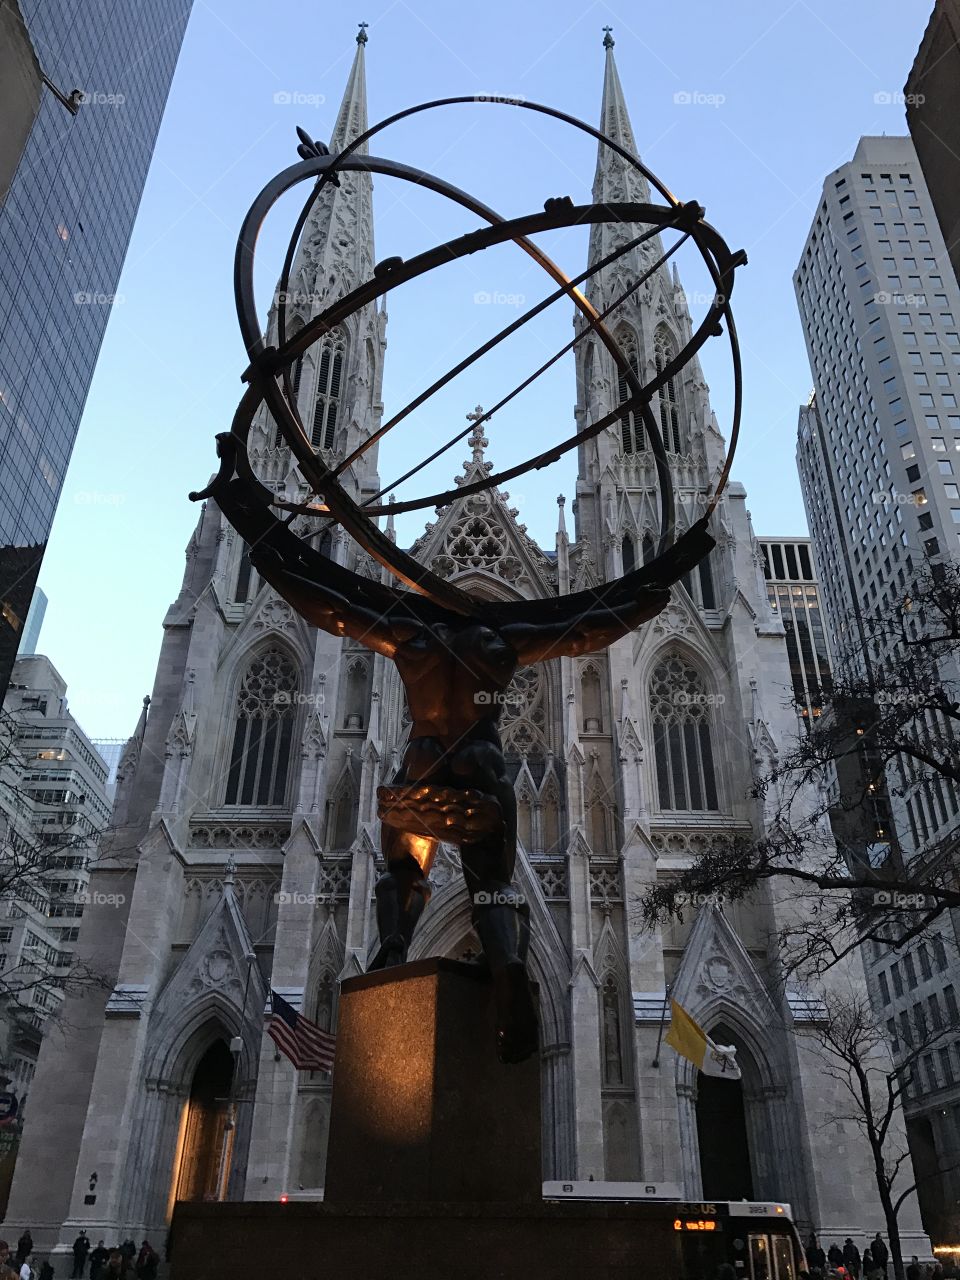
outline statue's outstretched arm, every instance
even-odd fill
[[[594,605],[587,591],[579,594],[588,602],[579,613],[564,621],[546,620],[542,623],[519,622],[503,625],[503,633],[517,652],[519,663],[526,664],[560,656],[576,656],[606,647],[659,614],[670,599],[669,588],[689,572],[708,554],[715,544],[708,530],[709,516],[705,516],[689,528],[668,551],[651,564],[625,575],[619,584],[609,584],[604,590],[618,589],[620,598],[616,605],[604,604],[599,598]]]
[[[300,575],[288,568],[279,554],[267,545],[252,550],[251,562],[261,576],[311,624],[336,636],[352,638],[367,647],[392,658],[398,645],[416,630],[416,622],[391,619],[387,613],[379,612],[356,600],[352,600],[329,584]]]
[[[582,613],[572,620],[560,622],[506,624],[503,628],[504,636],[516,651],[520,666],[561,656],[577,656],[607,647],[661,612],[670,599],[669,590],[650,588],[634,601],[616,608],[599,605]]]

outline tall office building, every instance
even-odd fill
[[[790,538],[786,539],[763,539],[759,543],[771,612],[780,618],[785,630],[792,682],[793,695],[802,716],[808,719],[816,718],[822,710],[824,695],[829,693],[831,685],[829,652],[824,627],[820,593],[808,538]]]
[[[924,557],[935,563],[960,551],[960,294],[914,147],[909,137],[862,138],[851,161],[828,175],[794,280],[816,391],[799,415],[797,459],[835,664],[855,668],[871,662],[865,619],[897,605]],[[935,1238],[955,1240],[960,1223],[958,1210],[960,1143],[960,1044],[947,1036],[919,1060],[904,1102],[925,1226]],[[895,1058],[932,1028],[958,1026],[958,952],[954,921],[945,917],[928,940],[898,952],[871,944],[866,955],[873,1004],[887,1027]],[[915,856],[952,856],[960,807],[955,790],[946,779],[910,775],[908,761],[889,790],[896,846],[908,862]]]
[[[898,603],[915,564],[960,553],[960,293],[910,138],[862,138],[852,160],[829,175],[794,280],[816,391],[815,400],[800,413],[797,459],[808,519],[825,589],[824,602],[835,661],[864,661],[863,617]],[[902,805],[914,850],[956,824],[957,798],[920,786]]]
[[[85,5],[75,0],[23,0],[23,21],[43,76],[69,94],[82,90],[83,100],[71,113],[62,96],[45,88],[0,215],[0,700],[8,683],[133,226],[192,0],[119,0],[109,5]]]
[[[4,1211],[41,1042],[51,1018],[59,1012],[66,991],[89,980],[77,965],[74,953],[83,911],[88,901],[89,867],[96,854],[98,837],[107,823],[111,804],[106,791],[107,767],[67,708],[65,682],[46,656],[31,655],[17,659],[0,716],[0,850],[4,859],[3,891],[0,895],[0,1084],[17,1099],[15,1116],[4,1127],[0,1151],[0,1215]]]

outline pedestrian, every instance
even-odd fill
[[[113,1280],[117,1277],[122,1277],[126,1280],[131,1274],[128,1261],[122,1248],[118,1248],[111,1251],[104,1269],[101,1273],[102,1280]]]
[[[90,1280],[98,1280],[109,1256],[109,1251],[105,1246],[104,1240],[100,1239],[96,1248],[90,1253]]]
[[[18,1280],[34,1280],[35,1274],[27,1258],[24,1259],[20,1267]]]
[[[89,1258],[90,1266],[90,1271],[89,1280],[100,1280],[103,1269],[109,1256],[109,1252],[105,1246],[104,1242],[101,1238],[98,1243],[97,1247],[92,1251]]]
[[[829,1248],[827,1256],[830,1266],[837,1270],[844,1265],[843,1258],[843,1251],[837,1243],[833,1243]]]
[[[922,1280],[922,1274],[917,1255],[913,1255],[910,1264],[906,1269],[906,1280]]]
[[[842,1253],[843,1262],[854,1280],[859,1280],[861,1272],[861,1256],[859,1250],[850,1237],[846,1237]]]
[[[32,1236],[28,1227],[18,1240],[15,1261],[17,1267],[20,1267],[26,1259],[33,1251],[33,1245]]]
[[[9,1243],[4,1239],[0,1239],[0,1280],[17,1280],[16,1270],[12,1270]]]
[[[862,1257],[862,1268],[864,1280],[873,1280],[875,1271],[875,1265],[870,1245],[868,1243],[865,1247]]]
[[[139,1280],[156,1280],[159,1263],[159,1256],[153,1249],[149,1242],[144,1240],[136,1262],[135,1273]]]
[[[85,1230],[81,1230],[72,1247],[74,1263],[72,1274],[72,1280],[83,1280],[87,1259],[91,1246],[86,1234]]]
[[[878,1230],[871,1244],[871,1251],[876,1267],[882,1272],[882,1280],[886,1280],[887,1272],[887,1267],[889,1255],[887,1247],[884,1242]]]
[[[815,1233],[811,1232],[806,1246],[805,1255],[809,1272],[823,1272],[826,1266],[827,1256],[818,1241]]]

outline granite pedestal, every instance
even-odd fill
[[[345,981],[341,988],[324,1199],[327,1203],[454,1201],[540,1202],[542,1188],[539,1065],[537,1055],[520,1064],[502,1065],[497,1058],[492,983],[480,967],[437,957]]]

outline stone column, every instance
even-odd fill
[[[572,1068],[575,1085],[576,1173],[577,1178],[603,1180],[605,1172],[601,1086],[599,981],[592,965],[592,959],[586,950],[578,952],[571,983],[572,1009]]]

